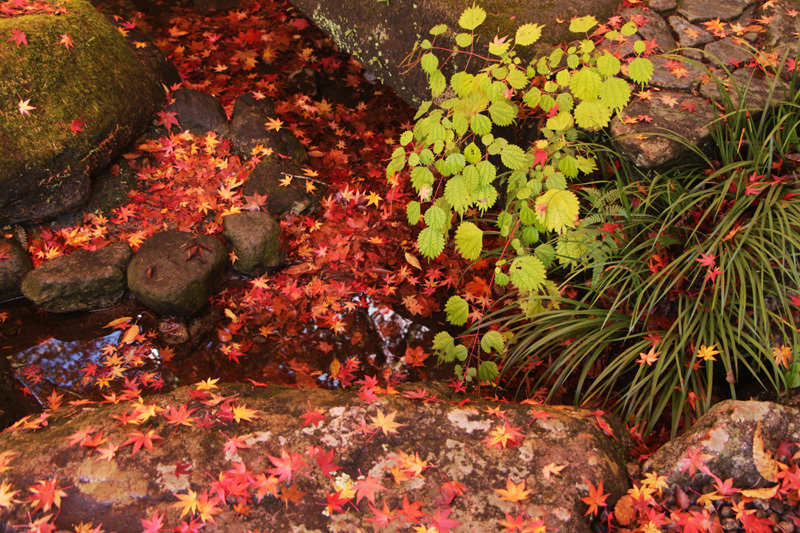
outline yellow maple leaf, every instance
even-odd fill
[[[381,196],[374,192],[370,192],[367,196],[368,201],[367,206],[372,205],[378,206],[381,201],[383,200]]]
[[[216,384],[219,380],[219,378],[208,378],[207,380],[199,382],[195,384],[197,390],[210,390],[218,388]]]
[[[506,485],[506,489],[492,489],[500,495],[500,499],[512,502],[520,502],[527,499],[532,490],[525,490],[525,479],[519,484],[515,484],[509,477]]]
[[[173,504],[172,507],[176,507],[181,508],[181,512],[179,519],[188,513],[193,514],[196,512],[198,504],[197,493],[190,489],[189,488],[187,494],[174,494],[180,501]]]
[[[5,482],[0,486],[0,508],[9,508],[13,507],[15,501],[14,497],[19,491],[10,491],[11,485]]]
[[[720,351],[716,350],[716,344],[714,344],[709,347],[703,344],[698,350],[697,357],[706,361],[714,361],[715,359],[714,355],[720,354]]]
[[[276,118],[268,118],[266,124],[265,122],[265,127],[269,130],[279,131],[282,127],[284,123],[280,119]]]
[[[254,410],[247,408],[245,404],[233,406],[232,411],[235,420],[238,424],[242,420],[251,421],[255,418],[259,418],[258,417],[259,410]]]
[[[378,408],[377,411],[377,417],[373,416],[370,417],[374,425],[378,428],[386,435],[390,433],[398,433],[396,428],[405,426],[406,425],[395,422],[396,410],[386,415]]]

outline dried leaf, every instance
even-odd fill
[[[777,482],[778,465],[771,452],[766,450],[762,435],[761,422],[758,422],[753,437],[753,461],[756,468],[760,475],[766,480],[772,482]]]

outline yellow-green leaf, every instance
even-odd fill
[[[441,232],[433,228],[427,227],[421,231],[418,237],[418,246],[421,254],[429,259],[433,259],[439,256],[444,249],[445,239]]]
[[[461,297],[457,295],[453,295],[448,300],[445,306],[445,310],[447,315],[447,320],[452,324],[459,326],[463,325],[467,321],[469,314],[469,307],[467,302]]]
[[[471,222],[462,222],[456,231],[455,240],[456,249],[467,261],[474,261],[479,257],[482,251],[482,241],[483,233],[481,229]]]
[[[574,33],[582,33],[587,32],[597,24],[597,20],[592,15],[577,18],[573,18],[570,23],[569,30]]]
[[[631,92],[630,87],[626,81],[620,78],[611,77],[604,81],[599,93],[599,100],[610,109],[616,110],[620,110],[626,106],[630,100]]]
[[[535,209],[539,223],[543,225],[547,230],[561,233],[574,226],[579,214],[579,201],[576,195],[572,192],[568,190],[550,189],[538,197],[535,204]]]
[[[464,11],[459,19],[459,25],[464,29],[469,31],[473,30],[483,23],[486,17],[486,13],[485,10],[478,6],[473,5],[472,7],[468,8]]]
[[[545,267],[539,259],[530,255],[514,258],[509,269],[509,274],[510,280],[521,292],[526,293],[540,287],[544,282],[546,278],[545,273]]]
[[[598,100],[585,100],[576,106],[574,113],[574,118],[578,127],[588,130],[596,130],[607,126],[611,117],[611,112],[608,106]]]
[[[498,331],[489,331],[484,334],[481,340],[481,347],[485,352],[490,353],[492,349],[498,354],[503,351],[504,341],[502,334]]]
[[[590,68],[584,68],[572,74],[570,81],[570,89],[574,97],[584,100],[592,100],[598,97],[602,82],[600,75]]]
[[[635,83],[644,84],[648,82],[653,73],[653,65],[650,60],[642,57],[637,57],[628,65],[628,74]]]
[[[532,44],[538,41],[542,33],[542,26],[538,24],[528,23],[520,26],[517,30],[515,38],[515,43],[524,46]]]

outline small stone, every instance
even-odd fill
[[[741,39],[734,37],[730,37],[707,44],[704,49],[707,56],[714,62],[721,61],[724,65],[729,67],[732,65],[737,66],[748,62],[753,59],[753,54],[747,43]]]
[[[770,502],[770,509],[780,514],[784,513],[786,509],[784,502],[779,499],[772,499]]]
[[[664,12],[674,10],[677,6],[676,0],[650,0],[649,5],[650,9],[660,12]]]
[[[0,273],[0,302],[21,296],[20,286],[25,276],[33,267],[31,259],[29,255],[17,241],[8,239],[0,238]]]
[[[281,251],[280,227],[273,217],[266,213],[258,211],[244,211],[228,215],[223,222],[224,229],[223,236],[231,242],[236,259],[233,265],[237,271],[247,274],[254,272],[258,267],[274,268],[280,266],[282,262]]]
[[[287,213],[302,214],[309,214],[314,212],[319,208],[322,197],[327,189],[326,185],[306,176],[297,163],[290,159],[271,157],[261,161],[252,171],[248,177],[242,189],[245,196],[250,196],[256,193],[267,196],[266,207],[270,215],[277,218]],[[305,183],[310,180],[315,187],[310,193]],[[287,185],[286,178],[291,178]]]
[[[706,0],[683,0],[678,8],[678,13],[690,21],[694,22],[710,20],[718,18],[723,21],[730,21],[740,16],[745,8],[749,5],[754,4],[756,0],[717,0],[713,2],[709,2]]]
[[[728,531],[737,531],[739,528],[739,521],[734,518],[725,518],[721,521],[723,530]]]
[[[167,110],[176,113],[176,117],[182,129],[189,129],[203,135],[210,130],[220,134],[227,134],[228,124],[227,115],[221,103],[214,97],[208,94],[191,89],[177,89],[172,93],[174,101],[168,106]]]
[[[638,34],[645,40],[655,40],[660,52],[670,52],[677,48],[677,43],[673,36],[670,28],[666,21],[658,14],[652,11],[639,8],[629,8],[621,11],[620,14],[626,20],[633,18],[644,21],[644,24],[638,24]]]
[[[777,523],[777,525],[778,529],[783,533],[792,533],[795,531],[795,527],[793,523],[789,521],[781,521]]]
[[[47,311],[59,313],[100,309],[110,307],[120,302],[126,289],[125,270],[132,253],[128,243],[120,242],[95,251],[78,249],[66,256],[62,256],[45,262],[28,273],[22,283],[22,293],[38,307]]]
[[[769,500],[763,499],[764,498],[760,498],[753,500],[752,504],[754,508],[761,511],[765,511],[769,509]]]
[[[313,99],[317,98],[319,92],[318,79],[318,72],[314,69],[306,67],[294,71],[287,76],[286,81],[287,90],[293,93],[299,93],[304,94]]]
[[[716,38],[704,28],[700,26],[691,23],[681,16],[673,15],[668,18],[669,25],[677,36],[681,47],[685,48],[690,47],[696,47],[713,42]]]
[[[173,345],[182,344],[188,341],[190,337],[185,323],[180,320],[170,319],[172,320],[163,320],[159,321],[158,326],[159,337],[168,344]]]
[[[720,508],[719,515],[723,518],[731,518],[735,516],[735,512],[729,504],[724,504],[721,509]]]
[[[227,257],[227,250],[220,240],[208,235],[195,235],[190,233],[172,230],[155,234],[145,241],[134,256],[128,268],[128,286],[136,298],[153,310],[163,315],[190,316],[199,312],[206,306],[211,295],[225,268]]]

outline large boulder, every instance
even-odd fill
[[[280,226],[276,220],[267,213],[259,211],[246,211],[227,215],[223,221],[224,228],[223,236],[229,240],[236,257],[233,265],[236,270],[245,274],[253,274],[259,267],[272,268],[280,266],[282,262]]]
[[[746,488],[771,484],[764,477],[764,453],[770,453],[782,443],[800,442],[800,410],[794,407],[768,402],[727,400],[715,405],[685,434],[663,445],[643,466],[643,471],[652,472],[665,477],[665,482],[671,485],[678,484],[682,486],[692,485],[699,487],[713,480],[709,472],[723,480],[731,478],[735,487]]]
[[[443,2],[432,0],[393,0],[386,2],[371,0],[356,0],[345,2],[326,0],[292,0],[293,4],[336,42],[338,46],[357,58],[366,69],[390,86],[411,106],[416,107],[423,101],[430,99],[430,92],[426,76],[420,67],[408,69],[404,62],[413,49],[416,42],[430,37],[429,30],[439,24],[445,23],[451,30],[437,37],[437,46],[451,48],[455,46],[455,36],[460,30],[458,20],[465,9],[473,5],[473,0],[464,0]],[[487,20],[476,30],[479,43],[487,44],[496,37],[514,36],[518,27],[526,23],[539,23],[545,25],[540,43],[557,43],[572,40],[575,35],[568,32],[568,24],[555,24],[556,19],[568,20],[574,16],[594,15],[601,21],[609,18],[620,3],[616,0],[561,0],[557,2],[516,0],[505,2],[478,2],[487,12]],[[535,52],[535,46],[519,52],[529,59]],[[481,65],[481,61],[471,61],[473,67]],[[442,52],[440,61],[451,54]]]
[[[207,235],[196,235],[186,232],[171,230],[158,233],[148,238],[139,249],[131,261],[127,273],[128,287],[137,299],[153,310],[164,315],[190,316],[202,310],[207,304],[210,297],[224,270],[228,257],[227,249],[217,238]]]
[[[161,79],[150,56],[141,59],[117,29],[85,0],[68,0],[60,4],[65,10],[57,14],[40,13],[0,19],[0,108],[0,220],[3,224],[50,217],[73,210],[86,201],[90,190],[90,178],[95,171],[109,164],[150,122],[154,113],[166,103]]]
[[[194,389],[114,405],[94,406],[77,413],[70,407],[51,413],[43,430],[7,432],[0,441],[0,453],[19,452],[3,475],[11,491],[54,480],[64,492],[55,521],[60,530],[83,522],[121,533],[140,533],[146,524],[163,516],[163,528],[172,529],[184,521],[207,522],[205,531],[241,532],[250,531],[312,532],[405,531],[424,525],[442,531],[499,531],[499,521],[518,520],[525,528],[541,518],[548,531],[583,533],[590,530],[584,499],[592,486],[600,486],[613,502],[630,487],[626,471],[626,431],[618,423],[586,410],[451,399],[446,387],[434,384],[404,386],[398,394],[375,395],[375,387],[365,386],[361,393],[226,385],[218,389],[206,381]],[[30,504],[18,504],[7,520],[9,524],[27,524]]]
[[[120,242],[95,251],[79,249],[65,256],[58,257],[43,263],[28,273],[23,280],[21,288],[23,295],[43,310],[57,313],[93,310],[110,307],[120,302],[127,287],[125,271],[132,254],[130,247],[126,242]]]

